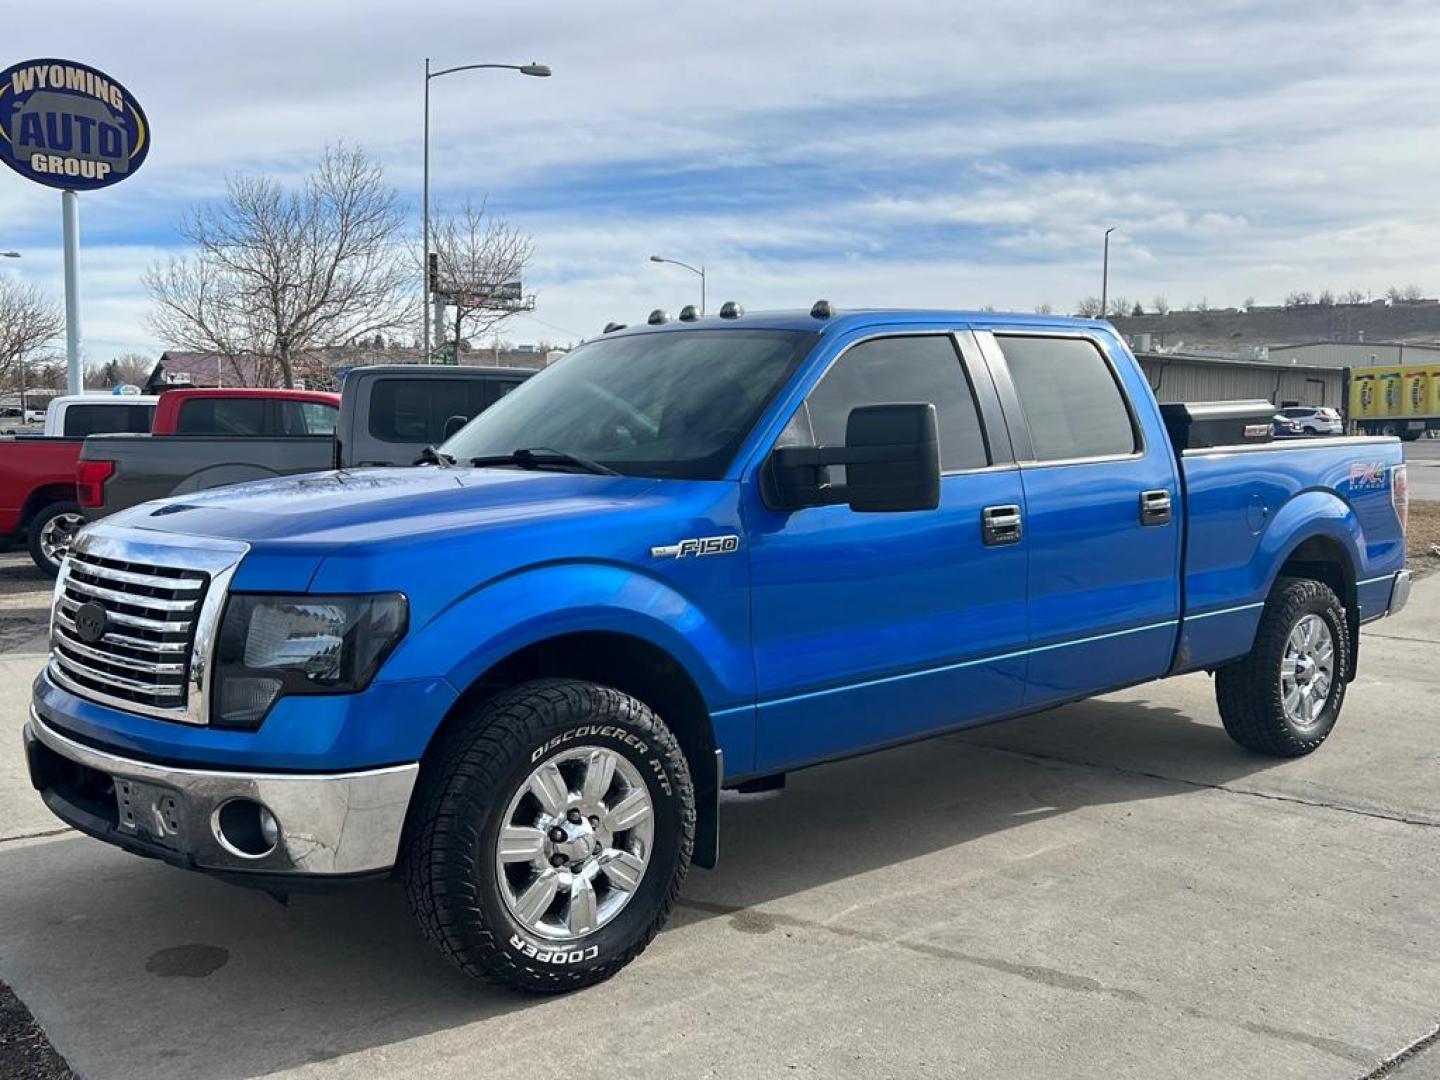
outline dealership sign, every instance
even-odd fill
[[[148,153],[151,138],[148,123],[138,103],[118,81],[84,64],[56,59],[38,59],[15,64],[0,73],[0,160],[21,175],[42,184],[72,191],[94,190],[119,182],[139,168]]]

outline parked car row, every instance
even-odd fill
[[[282,389],[176,389],[157,396],[74,395],[54,399],[46,413],[44,434],[0,437],[0,541],[26,546],[36,566],[53,577],[78,530],[87,522],[150,499],[251,480],[344,466],[411,464],[427,445],[436,444],[532,373],[516,369],[391,366],[355,369],[346,380],[342,394]]]

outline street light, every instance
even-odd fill
[[[1100,318],[1103,319],[1107,317],[1108,309],[1108,252],[1111,233],[1115,231],[1115,227],[1110,227],[1104,231],[1104,251],[1102,275],[1102,290]]]
[[[429,265],[429,119],[430,81],[435,78],[463,71],[482,69],[495,69],[512,70],[531,77],[549,77],[552,73],[550,66],[533,62],[521,65],[480,63],[457,66],[432,72],[430,68],[431,59],[425,58],[425,69],[423,143],[422,234],[422,286],[423,351],[425,362],[430,362],[430,313],[429,306],[430,288]]]
[[[701,293],[700,314],[704,316],[706,305],[706,276],[703,264],[698,268],[687,263],[657,255],[650,255],[650,262],[676,265],[686,269],[699,276]]]

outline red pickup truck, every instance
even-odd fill
[[[73,534],[85,523],[77,497],[77,483],[93,482],[77,466],[86,431],[67,428],[65,435],[0,437],[0,541],[12,546],[24,542],[38,569],[54,577]],[[285,389],[178,389],[165,392],[155,405],[150,434],[297,436],[326,434],[333,431],[340,400],[337,394]]]

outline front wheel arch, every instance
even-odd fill
[[[653,643],[635,636],[611,631],[586,631],[564,634],[531,643],[494,663],[465,688],[432,736],[421,763],[422,774],[449,730],[484,702],[512,686],[538,679],[577,679],[605,685],[631,695],[652,709],[675,735],[686,758],[695,787],[697,822],[693,864],[712,869],[718,858],[718,797],[724,774],[709,709],[696,681],[677,658]]]

